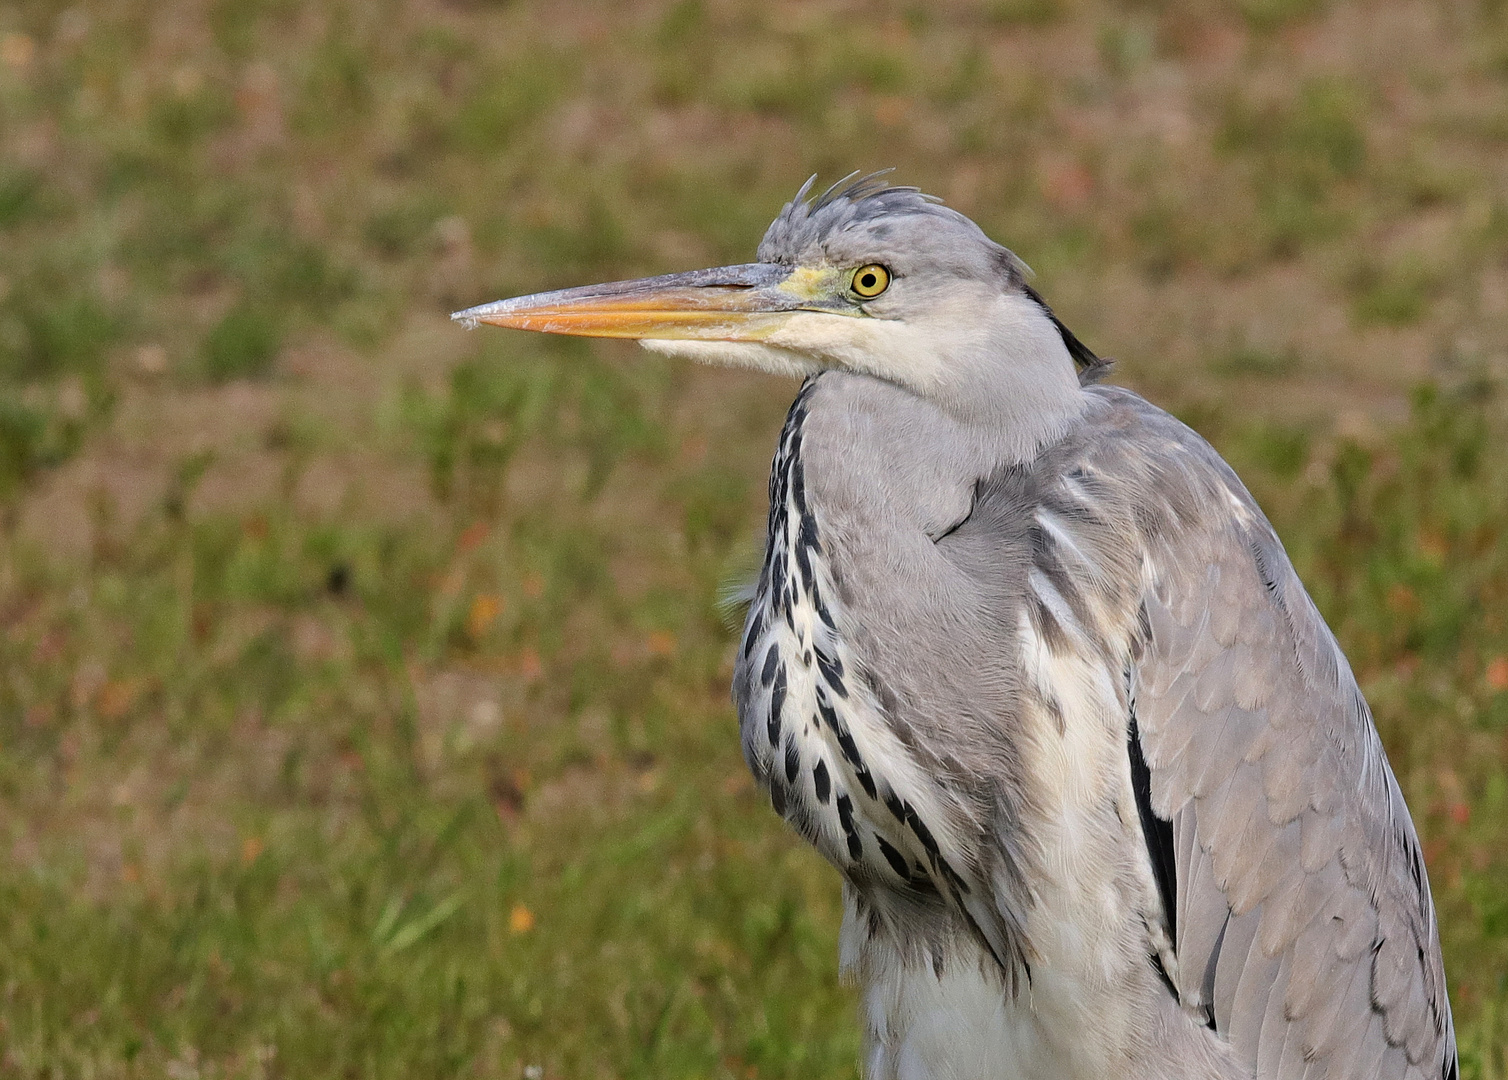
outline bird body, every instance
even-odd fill
[[[1137,618],[1130,581],[1139,569],[1119,551],[1099,563],[1105,595],[1073,594],[1072,604],[1099,603],[1098,618],[1077,620],[1046,578],[1075,547],[1067,496],[1056,517],[1043,505],[1042,478],[979,458],[960,428],[911,397],[874,380],[836,373],[815,376],[800,395],[783,432],[772,480],[770,546],[734,678],[746,758],[786,819],[844,873],[847,883],[842,965],[863,987],[869,1077],[1219,1076],[1212,1032],[1172,1008],[1146,1015],[1167,998],[1148,959],[1147,924],[1158,919],[1157,887],[1136,857],[1143,852],[1124,741],[1127,692],[1119,656],[1128,656]],[[1049,651],[1047,620],[1066,633],[1083,627],[1112,647],[1089,665]],[[1137,1061],[1135,1042],[1157,1020],[1172,1026],[1186,1045]],[[1172,1067],[1181,1060],[1205,1066],[1185,1073]],[[854,489],[858,475],[876,482],[872,490]]]
[[[1374,957],[1437,950],[1427,897],[1414,882],[1418,845],[1348,667],[1293,574],[1272,530],[1235,476],[1194,432],[1126,390],[1089,385],[1080,422],[1026,466],[982,460],[959,426],[914,397],[862,375],[816,375],[800,392],[781,437],[771,482],[771,539],[734,677],[746,758],[782,815],[846,875],[843,965],[863,988],[869,1076],[881,1080],[921,1077],[1220,1077],[1301,1075],[1315,1057],[1335,1076],[1439,1076],[1448,1023],[1438,962],[1395,973]],[[1151,782],[1142,803],[1164,822],[1206,811],[1217,826],[1187,863],[1190,874],[1256,857],[1234,885],[1165,905],[1149,850],[1128,741],[1134,715]],[[1332,763],[1350,765],[1349,785],[1315,808],[1314,792],[1277,786]],[[1307,1008],[1283,1009],[1285,986],[1273,969],[1314,966]],[[1358,918],[1368,927],[1363,949],[1324,936],[1330,922]],[[1374,894],[1414,916],[1379,938]],[[1298,718],[1280,712],[1298,692],[1331,708]],[[1363,993],[1355,1016],[1325,1013],[1349,991]],[[1376,995],[1400,1002],[1389,1041],[1389,1013],[1370,1005]],[[1188,731],[1169,732],[1169,712],[1194,712]],[[1266,919],[1268,947],[1252,953],[1252,933]],[[1230,1032],[1253,1050],[1244,1065]],[[1302,947],[1334,951],[1316,962]],[[1356,786],[1370,775],[1378,797]]]
[[[1026,284],[1022,265],[965,219],[912,191],[864,182],[809,202],[801,192],[769,229],[756,264],[499,302],[460,314],[464,319],[564,332],[634,335],[664,353],[805,375],[774,455],[766,555],[737,655],[734,684],[745,758],[778,812],[843,874],[845,904],[840,964],[859,985],[869,1080],[1455,1078],[1457,1060],[1435,922],[1418,841],[1354,676],[1261,512],[1230,469],[1196,433],[1129,391],[1098,384],[1104,368]]]

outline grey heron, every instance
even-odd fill
[[[1064,326],[1030,284],[1021,260],[940,201],[872,175],[812,198],[809,180],[767,230],[754,263],[525,296],[459,311],[456,320],[564,334],[634,338],[662,354],[804,377],[773,457],[766,555],[738,650],[734,684],[744,755],[778,812],[842,873],[845,906],[840,965],[860,985],[865,1069],[871,1080],[1047,1078],[1422,1078],[1454,1080],[1459,1069],[1434,912],[1417,835],[1354,675],[1264,516],[1229,466],[1195,432],[1135,394],[1100,382],[1106,366]]]

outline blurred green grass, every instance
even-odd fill
[[[453,329],[444,312],[511,292],[746,259],[767,221],[806,175],[886,165],[969,213],[1035,265],[1054,307],[1134,385],[1188,417],[1228,455],[1268,509],[1362,680],[1427,848],[1468,1077],[1508,1076],[1508,489],[1502,384],[1508,311],[1508,14],[1497,4],[1013,0],[988,4],[532,3],[22,2],[0,11],[0,851],[0,1071],[19,1076],[400,1076],[855,1076],[854,1003],[836,979],[837,880],[774,819],[745,776],[727,695],[733,637],[717,597],[757,560],[767,457],[792,386],[772,379],[688,369],[618,347]]]

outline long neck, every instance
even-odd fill
[[[1058,328],[1040,305],[1019,293],[999,296],[982,328],[978,319],[955,324],[969,329],[950,330],[946,322],[939,327],[933,343],[938,359],[932,370],[931,384],[918,389],[995,451],[1003,465],[1032,460],[1041,449],[1062,437],[1081,415],[1087,403],[1074,364]]]

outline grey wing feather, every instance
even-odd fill
[[[1456,1052],[1433,911],[1417,837],[1354,676],[1265,519],[1237,479],[1204,442],[1171,419],[1144,417],[1174,464],[1148,480],[1148,487],[1185,486],[1182,516],[1170,512],[1146,538],[1145,642],[1133,672],[1132,694],[1156,813],[1173,824],[1176,865],[1176,985],[1186,1004],[1205,1011],[1262,1080],[1297,1078],[1455,1077]]]

